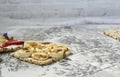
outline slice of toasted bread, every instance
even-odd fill
[[[27,44],[26,42],[22,49],[16,51],[10,54],[12,55],[12,56],[21,60],[24,61],[35,64],[40,65],[47,65],[60,60],[67,57],[67,56],[71,55],[71,52],[66,45],[61,45],[53,43],[52,43],[45,45],[47,44],[43,45],[45,44],[40,42],[35,41],[37,42],[33,41],[36,43],[34,43],[30,42],[32,41],[27,41]],[[27,48],[23,48],[25,47],[27,46]],[[32,43],[32,46],[33,45],[32,47],[31,44]],[[33,44],[36,44],[34,45]]]

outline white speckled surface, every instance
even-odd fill
[[[106,76],[113,77],[118,77],[119,73],[120,74],[119,70],[120,54],[119,50],[120,48],[120,42],[108,37],[103,34],[103,30],[115,27],[119,27],[116,25],[87,25],[85,26],[56,26],[58,27],[52,26],[44,27],[40,26],[32,27],[32,26],[28,28],[29,27],[8,27],[8,32],[9,34],[14,36],[19,39],[26,40],[32,40],[47,41],[51,41],[55,42],[64,43],[66,44],[72,49],[73,55],[72,55],[67,58],[53,64],[46,66],[40,66],[32,64],[27,63],[22,61],[20,61],[8,55],[10,54],[8,53],[1,54],[2,56],[3,61],[0,64],[0,77],[45,77],[49,76],[52,77],[102,77]],[[112,75],[111,73],[112,71]]]

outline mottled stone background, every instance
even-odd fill
[[[59,25],[84,24],[97,24],[106,23],[111,24],[111,23],[115,24],[115,23],[119,24],[120,18],[120,0],[0,0],[0,26],[20,26],[26,26],[32,25],[30,26],[38,25],[36,26],[51,25]]]
[[[5,53],[1,54],[1,58],[4,60],[0,63],[0,77],[34,77],[32,76],[39,77],[44,77],[48,76],[55,77],[106,77],[104,76],[113,77],[119,77],[120,73],[119,71],[120,59],[120,50],[119,52],[120,46],[120,42],[108,37],[103,34],[103,30],[108,29],[115,27],[118,27],[118,25],[89,25],[83,26],[78,25],[80,26],[56,26],[58,27],[52,26],[45,27],[43,26],[35,26],[19,27],[17,26],[5,28],[3,32],[6,31],[11,35],[16,36],[14,37],[23,40],[31,40],[46,41],[50,41],[59,43],[63,43],[68,45],[72,51],[73,55],[72,55],[67,58],[50,65],[44,66],[40,66],[32,64],[31,64],[18,60],[17,59],[10,56],[9,53]]]

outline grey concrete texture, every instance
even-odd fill
[[[92,24],[97,23],[95,24],[100,24],[104,23],[109,24],[113,23],[114,24],[119,24],[120,18],[120,1],[118,0],[0,0],[0,24],[1,26],[5,25],[14,26],[20,26],[31,25],[31,26],[35,25],[39,26],[48,25],[63,25],[80,24]]]
[[[83,26],[77,25],[79,26],[56,26],[58,27],[52,26],[45,27],[39,26],[34,26],[18,27],[20,26],[6,27],[8,28],[3,30],[6,31],[6,29],[10,36],[11,35],[15,36],[15,38],[22,40],[29,40],[46,41],[50,41],[59,43],[63,43],[69,46],[73,54],[67,58],[61,60],[57,62],[50,65],[44,66],[40,66],[36,65],[21,61],[17,59],[10,56],[10,53],[1,53],[1,57],[3,60],[0,64],[0,77],[49,77],[47,76],[54,77],[119,77],[120,73],[119,69],[120,61],[120,51],[119,53],[120,46],[120,42],[109,37],[104,35],[103,32],[103,30],[108,29],[119,27],[118,25],[89,25]]]

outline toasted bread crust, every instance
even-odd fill
[[[57,44],[55,44],[51,43],[49,47],[49,45],[45,45],[44,47],[43,43],[41,46],[41,42],[39,46],[39,44],[35,46],[37,46],[36,48],[34,45],[33,49],[34,48],[33,50],[29,50],[29,48],[31,48],[31,47],[32,46],[28,45],[31,44],[31,40],[30,43],[28,42],[28,40],[26,44],[28,44],[27,46],[30,46],[30,47],[27,48],[25,49],[27,49],[30,51],[33,51],[31,55],[32,56],[27,57],[20,56],[18,51],[11,53],[11,57],[12,56],[21,60],[27,62],[38,65],[47,65],[55,62],[67,57],[68,56],[72,54],[70,50],[68,49],[66,45],[57,46]],[[37,53],[39,54],[35,56],[34,54],[35,54]],[[45,53],[46,55],[48,57],[45,57]],[[33,57],[33,54],[34,56],[36,57]],[[24,46],[25,48],[26,45],[25,46]],[[22,49],[24,50],[24,48]],[[43,56],[43,60],[42,58]],[[41,48],[42,47],[44,48]],[[60,48],[57,48],[58,47]]]
[[[120,40],[120,28],[116,28],[114,29],[110,30],[106,30],[105,29],[104,34],[117,40]]]

